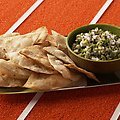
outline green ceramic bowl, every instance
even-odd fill
[[[111,60],[103,61],[95,61],[83,58],[74,53],[71,49],[72,46],[75,40],[77,34],[82,33],[84,33],[90,31],[90,30],[95,28],[97,27],[105,31],[107,30],[112,32],[111,33],[115,34],[119,36],[120,36],[120,27],[110,25],[106,24],[90,24],[92,25],[87,25],[76,29],[74,30],[70,33],[69,34],[67,40],[68,53],[72,60],[80,67],[92,72],[97,73],[110,73],[115,72],[120,70],[120,59]]]

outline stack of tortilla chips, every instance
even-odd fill
[[[65,41],[66,37],[65,37],[54,31],[52,31],[52,35],[48,34],[48,29],[47,31],[46,27],[42,27],[38,29],[29,33],[22,35],[18,33],[5,34],[0,36],[0,87],[23,87],[30,88],[36,90],[49,90],[56,89],[64,87],[79,86],[83,86],[87,85],[87,78],[97,80],[97,79],[94,74],[76,66],[74,62],[71,60],[67,54],[67,49]]]

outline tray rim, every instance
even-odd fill
[[[51,92],[55,91],[53,92],[62,91],[71,90],[84,89],[96,88],[100,87],[104,87],[111,86],[120,85],[120,82],[115,82],[117,83],[111,83],[96,85],[82,86],[73,87],[69,87],[56,89],[47,91],[37,91],[27,88],[23,88],[23,91],[12,91],[14,92],[10,91],[6,92],[7,91],[0,91],[0,95],[7,94],[5,95],[10,94],[20,94],[33,93],[38,93],[36,92],[40,93],[47,92]],[[0,89],[7,89],[5,88],[9,89],[9,87],[0,87]]]

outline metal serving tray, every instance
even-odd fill
[[[79,89],[83,89],[96,87],[109,86],[117,85],[119,84],[120,86],[120,79],[119,75],[120,77],[119,73],[120,73],[119,71],[116,75],[115,73],[109,74],[102,74],[100,75],[96,74],[97,77],[100,81],[100,83],[98,83],[92,80],[88,80],[87,86],[82,86],[70,87],[62,88],[54,90],[46,91],[36,91],[31,89],[16,87],[12,88],[14,87],[0,87],[0,94],[17,94],[28,93],[43,92],[59,91],[68,90]]]

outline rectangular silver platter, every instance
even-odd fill
[[[88,89],[95,87],[110,86],[116,85],[120,85],[120,79],[117,75],[113,73],[114,74],[104,74],[98,75],[98,74],[96,75],[97,77],[100,81],[100,83],[98,83],[92,80],[86,80],[88,81],[88,85],[86,86],[82,86],[70,87],[62,88],[54,90],[46,91],[35,91],[31,89],[24,88],[14,87],[15,88],[7,87],[0,87],[0,94],[17,94],[28,93],[43,92],[59,91],[68,90],[79,89],[83,89],[90,88]]]

